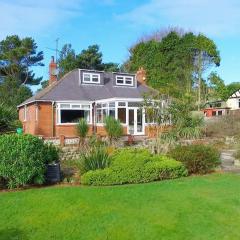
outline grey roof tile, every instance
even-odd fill
[[[46,88],[42,90],[32,97],[23,102],[20,106],[34,101],[71,101],[69,100],[78,101],[82,101],[86,100],[87,101],[91,101],[109,98],[142,98],[143,94],[147,92],[154,92],[155,90],[145,85],[138,83],[136,87],[130,87],[114,86],[113,81],[116,81],[113,77],[114,75],[110,73],[104,73],[104,78],[105,84],[103,85],[79,84],[79,68],[70,72],[57,82]]]

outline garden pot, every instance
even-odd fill
[[[46,180],[47,183],[52,183],[50,184],[59,183],[61,179],[60,163],[52,163],[47,165]]]

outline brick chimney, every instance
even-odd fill
[[[52,55],[51,60],[51,61],[49,65],[49,85],[50,85],[55,82],[57,81],[57,65],[54,60],[54,58]]]
[[[146,85],[146,72],[143,67],[140,67],[136,74],[137,81],[141,84]]]

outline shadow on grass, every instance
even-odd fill
[[[13,228],[9,229],[0,229],[0,240],[28,240],[28,238],[24,232],[23,231],[16,228]]]

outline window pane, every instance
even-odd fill
[[[80,109],[81,106],[79,105],[72,105],[72,108],[76,109]]]
[[[87,121],[89,117],[89,111],[81,110],[61,110],[61,123],[76,123],[80,120],[78,119],[85,118]]]
[[[140,107],[140,103],[138,102],[128,102],[128,106],[131,107]]]
[[[128,85],[132,85],[132,81],[126,80],[125,84]]]
[[[123,84],[125,82],[122,80],[117,80],[118,85],[119,84]]]
[[[90,82],[90,74],[85,74],[83,75],[84,81],[85,82]]]
[[[97,124],[98,123],[102,123],[102,110],[100,109],[99,108],[96,112],[96,116],[97,114],[96,119]]]
[[[60,108],[70,108],[70,104],[60,104]]]
[[[96,108],[100,109],[102,106],[102,104],[98,103],[96,106]]]
[[[82,107],[80,108],[85,109],[90,109],[90,105],[82,105]]]
[[[119,108],[118,111],[118,119],[119,119],[121,123],[126,123],[126,108]]]
[[[92,78],[92,82],[99,82],[99,75],[94,75],[93,73]]]
[[[118,102],[118,106],[126,106],[126,103],[124,102]]]
[[[109,105],[109,107],[115,107],[115,102],[110,102]]]
[[[109,116],[111,116],[111,117],[115,118],[115,109],[109,109]]]
[[[107,109],[102,109],[103,117],[103,122],[104,120],[107,115]]]

